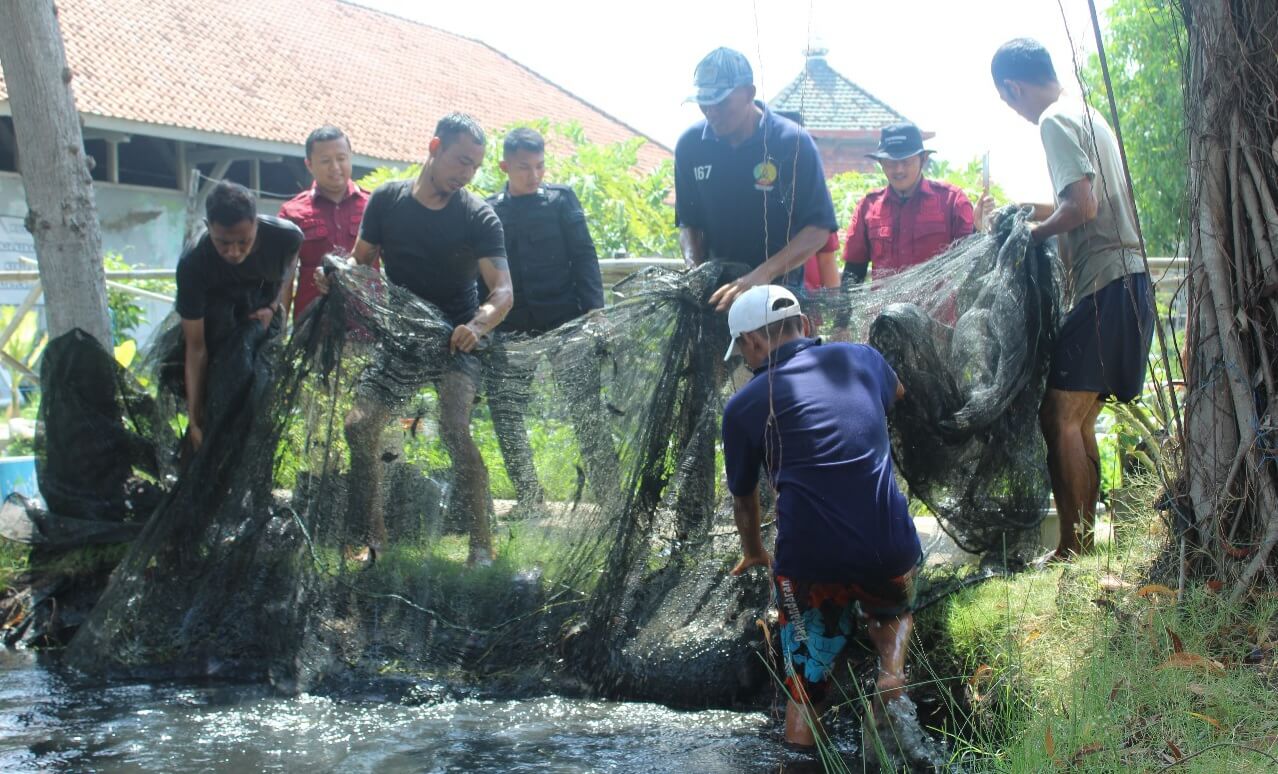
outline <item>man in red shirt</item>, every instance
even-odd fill
[[[325,254],[336,252],[349,255],[354,246],[369,195],[352,181],[351,145],[346,135],[337,127],[326,125],[311,132],[305,143],[305,163],[314,180],[313,186],[281,205],[279,217],[292,222],[303,231],[304,241],[299,252],[301,269],[297,273],[298,280],[295,296],[290,287],[286,291],[284,305],[286,313],[291,302],[294,323],[319,294],[314,284],[314,274]]]
[[[974,232],[973,206],[962,190],[948,183],[925,179],[923,172],[931,150],[923,148],[921,131],[913,124],[901,123],[882,129],[879,149],[868,156],[878,160],[889,183],[886,188],[867,194],[859,204],[848,233],[844,255],[844,284],[864,281],[870,263],[874,264],[874,278],[880,279],[926,261],[943,251],[950,243]]]

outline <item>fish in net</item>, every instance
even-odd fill
[[[494,535],[495,561],[485,567],[468,565],[469,533],[476,518],[454,494],[456,479],[436,423],[437,382],[448,370],[451,326],[438,310],[365,268],[333,273],[333,291],[308,312],[286,343],[262,345],[246,330],[241,359],[207,394],[225,403],[218,423],[148,521],[67,652],[70,664],[89,673],[140,677],[217,676],[269,681],[286,691],[309,690],[327,681],[392,675],[471,682],[514,693],[572,689],[697,706],[747,702],[769,684],[764,616],[770,592],[766,578],[727,575],[740,553],[717,440],[722,405],[751,374],[736,360],[724,364],[727,324],[705,301],[738,268],[711,262],[684,273],[648,268],[617,284],[609,308],[539,336],[499,338],[477,354],[487,384],[514,394],[525,422],[493,422],[487,401],[477,400],[470,425],[489,473],[490,499],[483,517]],[[906,386],[907,396],[891,418],[894,453],[909,490],[968,551],[1002,550],[1041,520],[1049,494],[1036,414],[1060,306],[1060,263],[1028,237],[1027,212],[1002,211],[992,234],[969,237],[926,264],[893,277],[804,300],[837,333],[879,346]],[[367,485],[368,476],[352,476],[345,422],[358,390],[372,379],[404,381],[377,442],[386,540],[371,564],[351,550],[363,533],[363,517],[347,508],[349,489]],[[498,432],[523,432],[539,480],[541,501],[521,505],[504,469]],[[156,427],[171,428],[174,403],[162,400]]]

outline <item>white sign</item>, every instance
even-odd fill
[[[35,259],[34,237],[27,230],[24,224],[24,218],[10,215],[0,215],[0,269],[7,271],[27,271],[36,269],[34,264],[24,263],[20,258]],[[31,282],[0,282],[0,305],[16,305],[21,303],[29,291]]]

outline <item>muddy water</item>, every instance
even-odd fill
[[[41,666],[27,653],[0,652],[0,771],[195,772],[305,771],[309,772],[679,772],[715,773],[821,771],[823,767],[782,748],[777,724],[764,713],[720,711],[681,712],[655,705],[546,697],[517,701],[441,698],[412,706],[390,702],[348,701],[322,696],[279,697],[259,686],[146,684],[75,686],[57,669]]]

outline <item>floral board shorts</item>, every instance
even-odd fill
[[[858,602],[863,616],[878,618],[891,618],[911,611],[914,601],[914,569],[903,575],[870,583],[826,583],[792,579],[778,575],[773,578],[779,612],[781,651],[785,666],[785,685],[791,698],[799,704],[819,704],[827,698],[831,675],[854,630],[854,610]]]

